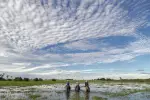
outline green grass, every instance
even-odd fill
[[[58,80],[54,81],[50,80],[45,80],[41,81],[0,81],[0,86],[26,86],[41,85],[56,84],[64,84],[68,81],[64,80]],[[86,81],[84,80],[70,80],[70,83],[76,83],[78,81],[79,83],[83,83]],[[92,80],[88,82],[93,83],[104,84],[105,82],[102,81],[99,81],[95,80],[97,81]],[[106,82],[106,83],[113,83],[111,82]]]
[[[28,86],[39,85],[43,85],[54,84],[58,83],[56,84],[62,83],[66,83],[66,81],[64,80],[50,81],[52,80],[45,80],[43,81],[0,81],[0,86]]]
[[[107,100],[107,98],[104,98],[95,96],[91,98],[93,99],[91,100]]]
[[[33,94],[35,95],[31,94],[33,95],[29,95],[29,98],[33,100],[35,100],[40,97],[42,96],[39,94]]]
[[[50,80],[44,80],[42,81],[0,81],[0,86],[26,86],[41,85],[56,84],[61,84],[59,83],[64,84],[66,83],[66,80],[58,80],[54,81]],[[105,84],[113,84],[111,83],[118,84],[131,83],[133,82],[128,82],[114,81],[108,81],[94,80],[90,80],[89,83]],[[83,83],[86,81],[84,80],[70,80],[70,83],[76,83],[78,81],[79,83]]]
[[[64,80],[58,80],[54,81],[50,80],[44,80],[42,81],[0,81],[0,86],[29,86],[38,85],[42,85],[55,84],[64,84],[68,81]],[[86,81],[82,80],[70,80],[70,83],[76,83],[78,81],[79,83],[83,83]]]

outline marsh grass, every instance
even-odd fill
[[[0,87],[5,86],[19,86],[23,87],[26,86],[41,85],[56,84],[65,84],[66,82],[66,80],[56,80],[54,81],[50,80],[36,81],[31,80],[29,81],[0,81]],[[144,83],[139,81],[139,82],[130,81],[132,82],[128,81],[118,81],[120,80],[117,81],[113,80],[109,81],[95,80],[89,80],[90,83],[101,84],[111,85],[116,84],[120,84],[121,85],[131,83]],[[84,84],[85,80],[69,80],[71,84],[72,83],[76,83],[77,81],[82,84],[83,82]],[[145,83],[149,84],[150,82],[149,81],[145,82]]]
[[[71,100],[85,100],[85,98],[83,97],[72,97]]]
[[[91,100],[107,100],[107,98],[104,98],[95,96],[91,98],[93,99]]]
[[[7,97],[4,95],[1,96],[2,100],[3,99]]]
[[[27,86],[39,85],[43,85],[54,84],[65,84],[66,82],[66,80],[58,80],[54,81],[50,80],[45,80],[41,81],[0,81],[0,87],[7,86],[18,86],[22,87]],[[81,82],[79,83],[84,83],[84,80],[70,80],[70,83],[76,83],[76,81]]]
[[[39,94],[30,94],[29,97],[30,99],[35,100],[40,97],[42,96]]]
[[[56,81],[46,80],[44,81],[0,81],[0,86],[22,86],[20,87],[27,86],[40,85],[54,84],[59,83],[65,83],[66,81],[61,80],[63,81],[60,80]]]
[[[56,91],[57,94],[61,94],[62,93],[66,91]]]
[[[139,90],[135,89],[131,90],[126,90],[119,92],[114,93],[108,92],[104,93],[104,94],[109,96],[112,97],[125,96],[136,93],[141,92],[150,92],[150,88],[146,88],[146,89]]]
[[[57,84],[65,84],[66,82],[66,80],[58,80],[54,81],[50,80],[44,80],[42,81],[27,81],[29,82],[23,81],[0,81],[0,87],[7,86],[12,86],[18,88],[28,86],[38,85],[42,85]],[[99,95],[92,97],[92,100],[107,100],[107,98],[108,98],[115,97],[128,96],[128,95],[140,92],[142,93],[145,92],[150,92],[150,88],[147,87],[150,85],[144,85],[142,90],[134,89],[125,89],[121,87],[122,88],[118,87],[118,88],[122,89],[121,92],[112,93],[112,91],[108,92],[104,92],[104,97],[106,97],[106,98],[100,97],[98,97]],[[24,89],[21,88],[20,91],[20,92],[19,91],[15,91],[15,90],[11,88],[9,89],[8,87],[8,91],[9,90],[11,94],[16,93],[25,93],[24,95],[26,95],[26,98],[29,98],[29,100],[35,100],[39,99],[41,100],[45,98],[49,98],[47,96],[43,97],[43,95],[40,95],[38,91],[39,91],[38,89],[34,88],[30,87],[32,88]],[[99,87],[96,88],[100,88],[103,87],[107,89],[107,86],[111,86],[112,87],[116,85],[119,86],[123,86],[123,85],[127,86],[130,85],[128,82],[123,83],[122,81],[121,83],[116,81],[116,82],[111,81],[109,82],[102,81],[98,80],[93,80],[89,81],[91,86],[91,83],[95,83],[98,84]],[[76,94],[68,100],[86,100],[85,97],[81,97],[80,94]],[[77,81],[82,84],[86,81],[84,80],[70,80],[71,85],[72,84],[76,82]],[[0,97],[0,99],[4,100],[9,96],[5,96],[5,93],[4,96]],[[136,85],[131,83],[131,86],[135,87],[141,86],[140,85],[138,82],[137,86]],[[65,91],[54,91],[59,95]],[[54,85],[54,88],[58,88],[57,85]],[[53,96],[52,95],[49,91],[49,96]],[[20,100],[28,100],[26,99],[17,99]],[[37,93],[38,94],[33,94],[33,93]],[[1,94],[3,92],[2,90]],[[9,99],[12,100],[14,99]],[[103,93],[102,91],[101,93]]]

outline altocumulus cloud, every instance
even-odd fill
[[[144,35],[144,33],[137,31],[142,27],[149,27],[150,4],[149,0],[133,0],[135,1],[127,0],[73,0],[0,0],[0,44],[1,48],[0,53],[0,59],[1,71],[8,72],[25,72],[33,74],[45,75],[58,74],[62,74],[62,75],[68,71],[58,69],[61,67],[66,67],[80,64],[87,65],[85,64],[102,63],[113,63],[111,62],[130,60],[138,56],[150,53],[150,39]],[[117,43],[113,44],[109,44],[110,40],[102,41],[107,37],[118,37],[116,36],[126,37],[130,37],[134,38],[134,41],[126,40],[125,45],[121,47],[117,46]],[[71,70],[69,74],[74,73],[82,73],[82,71],[77,71]]]

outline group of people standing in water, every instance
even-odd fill
[[[85,91],[88,92],[90,92],[90,89],[88,81],[85,81],[85,85],[84,88],[85,86]],[[80,92],[80,86],[79,82],[76,82],[75,91],[76,92]],[[67,81],[66,86],[66,90],[69,92],[71,89],[70,83],[71,82]]]

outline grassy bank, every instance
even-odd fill
[[[26,86],[41,85],[56,84],[64,84],[68,81],[66,80],[58,80],[54,81],[50,80],[36,81],[31,80],[29,81],[0,81],[0,86]],[[90,80],[89,83],[106,84],[104,83],[108,83],[107,84],[114,82],[112,81],[113,82],[107,81],[94,80]],[[70,80],[69,82],[72,84],[77,82],[77,81],[82,84],[86,81],[84,80]]]
[[[29,86],[38,85],[42,85],[55,84],[64,84],[68,81],[64,80],[58,80],[54,81],[50,80],[44,80],[42,81],[0,81],[0,86]],[[77,80],[71,80],[70,83],[76,83]],[[85,81],[81,80],[78,82],[82,83]]]
[[[50,80],[36,81],[31,80],[29,81],[0,81],[0,86],[26,86],[41,85],[56,84],[64,84],[68,81],[64,80],[55,80],[57,81]],[[145,83],[149,84],[149,82],[134,81],[107,81],[95,80],[91,80],[88,82],[92,83],[101,84],[107,84],[111,83],[109,84],[114,83],[120,84],[127,83]],[[70,80],[70,83],[76,83],[78,81],[79,83],[83,83],[86,81],[84,80]]]

